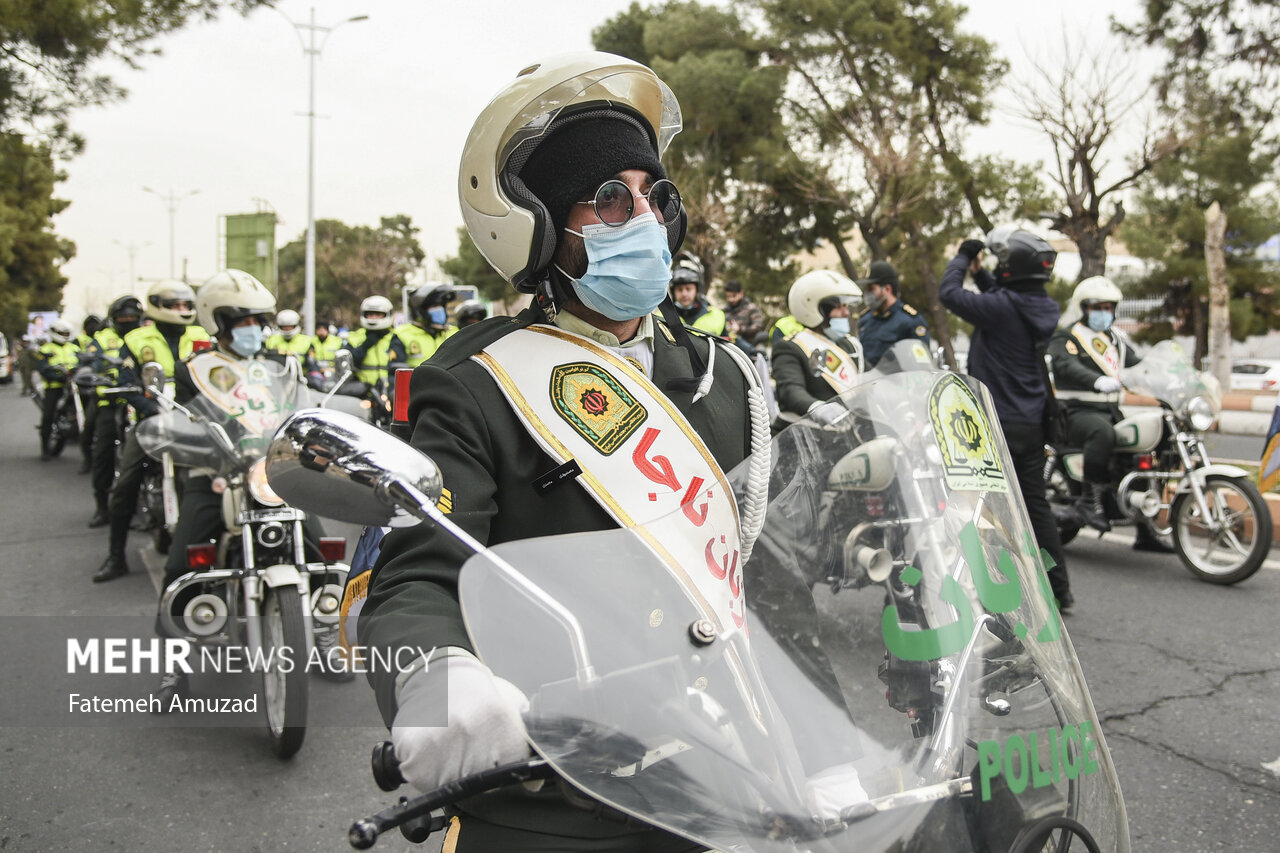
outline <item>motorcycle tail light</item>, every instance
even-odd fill
[[[216,562],[217,546],[213,543],[205,543],[187,546],[187,565],[190,570],[200,570],[213,568]]]
[[[346,540],[341,537],[321,537],[319,540],[319,549],[325,563],[329,563],[338,562],[343,560],[345,556]]]
[[[1137,458],[1137,470],[1146,471],[1154,470],[1156,466],[1154,458],[1150,455],[1144,455]]]
[[[394,400],[393,423],[408,424],[409,386],[413,370],[406,368],[397,369],[394,382]]]

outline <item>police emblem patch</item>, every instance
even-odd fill
[[[229,391],[236,385],[239,380],[239,376],[232,370],[223,366],[215,366],[208,372],[209,380],[218,391],[225,393]]]
[[[552,372],[550,387],[551,398],[556,411],[566,422],[604,455],[610,455],[628,439],[647,418],[647,410],[617,380],[601,367],[588,363],[571,363],[556,367]]]
[[[825,370],[832,372],[838,371],[842,365],[840,357],[833,350],[824,350],[825,362]]]
[[[992,427],[973,392],[955,374],[943,374],[930,391],[928,409],[938,446],[943,459],[945,480],[950,488],[959,490],[1008,492],[1008,486],[994,441]]]
[[[1108,349],[1108,342],[1100,338],[1095,337],[1091,342],[1091,345],[1095,352],[1101,355],[1105,355]]]
[[[144,364],[148,362],[155,361],[155,354],[154,349],[150,346],[144,346],[139,354],[139,357]]]

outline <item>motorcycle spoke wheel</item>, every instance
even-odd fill
[[[308,697],[308,684],[306,674],[306,646],[301,599],[295,587],[285,586],[268,590],[261,604],[263,659],[273,663],[263,671],[263,698],[264,710],[275,753],[279,758],[288,758],[299,750],[305,738]],[[274,664],[282,659],[292,662],[292,666],[286,668]]]
[[[1252,483],[1244,480],[1212,475],[1205,480],[1205,501],[1209,517],[1204,517],[1193,494],[1186,491],[1175,498],[1171,510],[1174,546],[1185,566],[1201,580],[1219,584],[1232,584],[1248,578],[1258,570],[1266,556],[1272,540],[1272,521],[1267,505]]]

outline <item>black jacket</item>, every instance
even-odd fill
[[[996,412],[1003,423],[1041,424],[1047,394],[1040,354],[1056,328],[1061,310],[1039,283],[1026,288],[997,285],[990,271],[981,270],[974,277],[981,293],[968,292],[963,286],[970,259],[959,254],[947,266],[940,285],[940,300],[951,311],[975,326],[968,359],[968,372],[986,385],[991,394]]]

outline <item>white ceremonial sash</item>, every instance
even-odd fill
[[[1112,377],[1117,377],[1121,366],[1123,357],[1121,349],[1108,334],[1097,332],[1082,324],[1076,324],[1072,330],[1072,334],[1083,349],[1105,374]]]
[[[552,458],[564,463],[574,459],[582,470],[578,483],[623,527],[634,528],[693,598],[703,618],[711,620],[719,633],[746,625],[740,564],[738,509],[724,474],[706,446],[677,408],[631,363],[587,339],[550,326],[537,325],[508,334],[472,357],[491,375],[532,437]]]
[[[790,339],[799,346],[806,357],[811,358],[815,352],[819,353],[819,375],[838,393],[842,393],[854,386],[857,376],[857,368],[848,354],[840,347],[822,335],[807,329],[802,329],[792,335]]]

